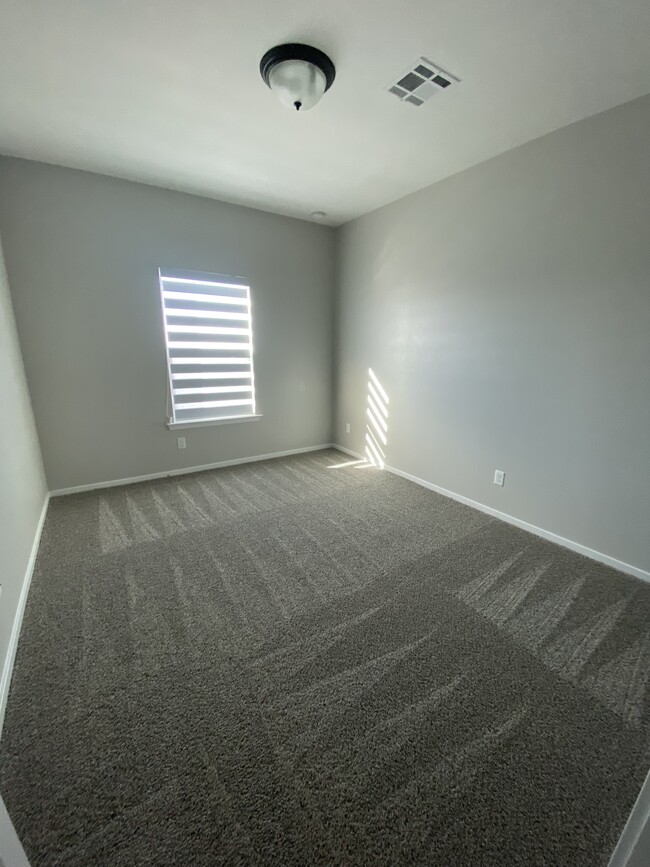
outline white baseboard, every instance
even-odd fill
[[[346,454],[356,458],[360,460],[366,460],[366,456],[365,456],[350,449],[342,446],[335,443],[331,443],[330,447],[338,450]]]
[[[254,462],[283,457],[331,448],[331,443],[293,449],[267,454],[247,457],[184,468],[171,470],[115,480],[100,482],[54,490],[50,492],[50,497],[55,497],[124,485],[174,476],[182,475]]]
[[[566,548],[640,579],[650,583],[650,572],[622,561],[550,531],[531,524],[525,521],[437,485],[391,466],[385,465],[385,470],[414,482],[422,486],[532,533]],[[365,458],[358,453],[337,444],[332,444],[332,447],[352,456],[361,459]]]
[[[8,696],[22,622],[27,599],[46,515],[50,497],[49,492],[45,498],[28,561],[15,615],[6,656],[4,661],[0,683],[0,735],[1,735]]]

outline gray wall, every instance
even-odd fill
[[[0,224],[24,358],[50,490],[99,482],[326,443],[331,439],[331,347],[334,231],[326,227],[171,191],[38,163],[5,158],[0,161]],[[157,271],[159,265],[244,276],[251,280],[257,401],[262,420],[171,432],[166,427],[166,371]],[[177,450],[176,436],[186,436],[187,450]]]
[[[650,104],[648,96],[563,129],[360,218],[339,230],[336,442],[360,452],[363,448],[367,367],[374,368],[390,397],[387,464],[645,570],[650,570]],[[491,483],[495,468],[507,471],[504,489]]]
[[[30,867],[29,863],[6,808],[2,798],[0,798],[0,867]]]
[[[616,846],[607,867],[647,867],[650,863],[650,773],[648,773],[636,802]]]
[[[646,816],[646,821],[629,861],[624,867],[647,867],[650,862],[650,820]]]
[[[0,677],[4,671],[11,633],[36,532],[46,496],[46,487],[41,458],[12,309],[2,253],[0,245],[0,398],[2,417],[0,429]]]

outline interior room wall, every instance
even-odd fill
[[[424,480],[644,570],[650,571],[650,167],[650,97],[644,97],[543,137],[347,224],[339,230],[335,441],[361,454],[365,449],[367,370],[372,367],[390,399],[385,463]],[[495,468],[506,472],[504,488],[492,484]]]
[[[0,727],[7,693],[10,664],[12,633],[36,536],[38,531],[47,492],[41,457],[16,329],[0,241],[0,401],[2,409],[2,422],[0,426]]]
[[[17,321],[50,490],[121,479],[327,443],[331,442],[333,230],[328,227],[190,195],[73,170],[5,157],[0,162],[0,222]],[[251,282],[257,403],[263,417],[259,421],[173,431],[166,428],[166,366],[157,271],[159,266],[244,276]],[[176,438],[185,435],[188,448],[179,451]]]

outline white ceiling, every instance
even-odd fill
[[[644,0],[312,0],[31,0],[0,0],[0,152],[142,181],[301,217],[322,209],[332,224],[343,222],[536,137],[650,91],[650,2]],[[305,41],[328,52],[337,66],[337,80],[318,106],[306,114],[291,114],[276,101],[259,76],[258,61],[266,49],[284,41]],[[418,109],[402,103],[386,92],[388,84],[421,54],[460,77],[463,81]]]

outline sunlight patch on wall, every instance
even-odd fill
[[[368,368],[367,405],[366,441],[365,450],[366,457],[369,463],[383,469],[386,455],[384,450],[388,442],[388,411],[389,397],[373,370]]]

